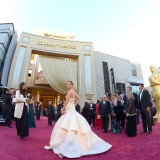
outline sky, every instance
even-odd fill
[[[149,67],[151,65],[155,65],[156,67],[160,67],[160,62],[159,58],[160,50],[160,0],[0,0],[1,7],[0,12],[0,23],[14,23],[15,28],[20,36],[22,31],[36,34],[39,29],[47,29],[60,31],[74,34],[77,40],[88,41],[92,41],[94,45],[94,50],[97,51],[127,59],[133,62],[140,63],[141,65],[145,82],[145,85],[149,85],[148,78],[151,74]]]

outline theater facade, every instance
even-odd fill
[[[74,39],[74,36],[70,34],[65,34],[46,32],[42,32],[41,35],[37,35],[23,32],[20,37],[17,44],[12,61],[8,78],[8,82],[7,87],[17,89],[20,82],[26,82],[28,89],[29,94],[33,95],[35,102],[42,101],[45,106],[47,106],[49,100],[53,101],[57,104],[59,100],[64,99],[67,92],[66,85],[67,81],[69,80],[73,81],[74,85],[74,89],[77,91],[81,98],[81,107],[83,107],[84,102],[87,100],[92,100],[95,102],[105,94],[111,94],[112,92],[116,92],[120,94],[125,92],[127,86],[131,86],[135,92],[138,92],[138,84],[144,84],[142,71],[141,68],[141,64],[133,63],[128,60],[95,51],[93,51],[93,43],[91,42],[78,41]]]
[[[9,75],[8,82],[8,87],[14,88],[18,88],[20,82],[26,82],[28,88],[28,92],[33,95],[36,101],[43,101],[46,105],[49,100],[53,100],[56,104],[60,99],[65,99],[65,95],[67,92],[66,85],[68,80],[73,81],[74,85],[74,89],[77,91],[81,98],[82,103],[87,99],[97,99],[96,90],[96,81],[94,56],[93,47],[93,43],[89,42],[75,41],[73,35],[60,35],[54,34],[44,33],[44,35],[36,35],[28,33],[22,33],[19,39],[12,62]]]

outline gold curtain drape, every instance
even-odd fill
[[[77,90],[77,60],[66,58],[51,57],[43,56],[39,56],[40,63],[44,74],[46,79],[47,79],[48,83],[53,87],[53,89],[60,93],[65,94],[67,93],[67,89],[66,87],[67,81],[72,81],[74,85],[74,89]]]

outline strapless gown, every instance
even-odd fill
[[[48,150],[53,150],[55,154],[58,154],[61,158],[65,157],[70,158],[78,158],[82,156],[88,155],[92,155],[102,153],[110,149],[112,146],[100,138],[93,132],[92,131],[86,119],[77,112],[76,112],[74,103],[75,99],[71,97],[65,109],[66,113],[59,118],[53,129],[50,140],[50,146],[45,146],[44,148]]]

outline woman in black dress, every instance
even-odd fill
[[[126,127],[126,134],[130,137],[136,136],[137,134],[137,121],[136,119],[137,115],[135,103],[135,99],[133,93],[128,93],[127,96],[128,102],[127,100],[126,109],[127,124]]]
[[[85,102],[84,106],[82,110],[82,116],[86,119],[89,124],[91,124],[91,115],[89,107],[90,107],[88,103],[89,102]]]
[[[26,102],[28,99],[26,98],[27,94],[26,89],[26,84],[23,82],[21,82],[19,86],[19,90],[16,91],[15,97],[12,101],[16,103],[15,108],[14,116],[16,119],[16,123],[17,135],[20,136],[21,139],[23,139],[23,138],[28,136],[29,135],[28,118],[28,107]]]

